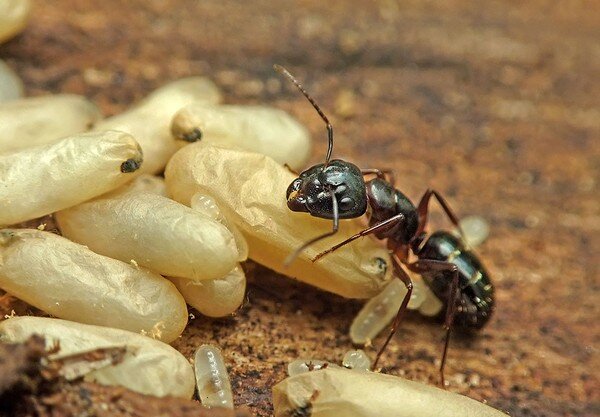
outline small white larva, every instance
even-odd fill
[[[186,206],[162,196],[143,192],[122,192],[118,191],[59,212],[54,214],[62,234],[72,240],[85,245],[97,253],[127,262],[133,260],[138,264],[164,275],[187,278],[194,280],[208,280],[223,277],[237,265],[238,253],[232,233],[220,223]]]
[[[289,376],[294,376],[303,373],[331,367],[334,368],[341,368],[340,366],[327,361],[315,359],[296,359],[288,364],[287,371]]]
[[[18,76],[4,61],[0,60],[0,102],[3,102],[17,99],[22,97],[24,89],[23,84],[21,80]]]
[[[70,207],[117,188],[135,177],[135,172],[142,162],[142,154],[138,144],[130,135],[121,132],[109,131],[108,132],[90,133],[69,137],[54,144],[32,148],[8,154],[0,155],[0,225],[14,224],[52,213],[65,208]]]
[[[194,103],[179,111],[172,120],[172,132],[175,138],[181,139],[189,142],[202,141],[211,144],[233,145],[242,149],[267,155],[282,164],[286,164],[295,169],[300,169],[304,167],[310,155],[311,145],[310,135],[306,128],[284,111],[278,109],[262,106],[211,105],[204,103]]]
[[[168,193],[176,200],[188,205],[196,193],[207,194],[214,198],[226,218],[237,226],[248,242],[250,258],[276,271],[329,291],[351,298],[369,298],[379,293],[391,276],[391,265],[387,251],[370,239],[362,239],[335,252],[313,263],[311,257],[362,229],[359,222],[348,220],[340,222],[340,230],[334,237],[321,241],[307,249],[299,258],[286,269],[283,264],[286,257],[306,241],[331,228],[331,222],[291,211],[286,206],[286,189],[295,177],[292,173],[269,157],[236,149],[206,145],[200,142],[182,148],[170,161],[165,172]]]
[[[23,30],[27,22],[31,8],[31,4],[30,0],[0,0],[0,43],[1,43],[11,38]]]
[[[488,237],[490,232],[488,223],[482,216],[470,215],[459,220],[460,227],[464,234],[468,244],[470,247],[474,248],[482,244]],[[460,236],[460,234],[456,229],[453,233],[458,236]]]
[[[67,94],[52,95],[26,98],[0,103],[0,153],[15,151],[56,142],[60,139],[87,131],[93,124],[100,120],[102,116],[96,105],[82,96]]]
[[[201,193],[197,193],[190,199],[190,207],[200,213],[201,213],[222,224],[230,230],[234,237],[237,248],[238,248],[239,256],[238,260],[241,262],[246,260],[248,256],[248,250],[249,252],[247,241],[237,227],[226,219],[214,199],[208,195]]]
[[[357,344],[363,344],[370,340],[372,340],[385,328],[396,315],[405,295],[407,290],[403,283],[399,279],[394,279],[385,287],[381,293],[370,299],[363,307],[354,319],[350,328],[350,336],[353,342]],[[438,300],[430,292],[424,283],[419,279],[413,279],[413,293],[408,305],[408,309],[420,309],[426,298],[429,294],[434,300]],[[438,301],[439,307],[438,312],[441,308],[442,304]]]
[[[341,416],[364,417],[414,417],[418,416],[471,417],[507,417],[504,413],[467,397],[449,392],[435,387],[407,380],[399,377],[373,372],[356,372],[328,367],[326,369],[302,373],[287,378],[273,387],[273,403],[276,417],[285,417],[299,415],[309,415],[313,417],[336,417]]]
[[[32,305],[57,317],[84,323],[119,328],[151,335],[166,342],[174,341],[183,331],[187,323],[187,308],[183,298],[172,284],[159,275],[98,254],[61,236],[35,229],[1,229],[0,234],[0,288]]]
[[[170,132],[170,126],[171,120],[176,111],[188,104],[197,101],[215,104],[221,101],[221,94],[215,84],[203,77],[190,77],[171,82],[153,92],[143,100],[125,112],[106,119],[96,124],[93,130],[120,130],[131,134],[138,139],[143,151],[145,160],[140,172],[147,173],[157,173],[162,171],[170,157],[178,150],[181,144],[173,139]]]
[[[0,322],[0,340],[7,342],[23,342],[35,333],[46,338],[46,345],[51,346],[58,340],[60,349],[56,357],[86,352],[101,348],[126,347],[128,352],[121,363],[92,371],[84,378],[105,385],[119,385],[144,394],[162,397],[169,396],[189,398],[193,395],[195,386],[193,370],[186,358],[169,345],[142,335],[123,330],[77,323],[58,319],[35,317],[15,317]]]
[[[217,347],[210,345],[202,345],[196,350],[194,361],[194,366],[196,378],[196,384],[198,392],[198,396],[203,406],[208,407],[219,407],[231,409],[234,407],[231,386],[230,382],[221,352]]]
[[[363,350],[359,349],[360,350],[351,350],[347,352],[344,356],[342,361],[342,365],[347,368],[357,371],[369,371],[371,368],[371,360]]]

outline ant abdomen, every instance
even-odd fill
[[[457,266],[460,291],[453,322],[454,326],[467,330],[472,329],[476,330],[482,328],[490,319],[494,306],[493,286],[489,274],[475,253],[466,248],[460,239],[446,231],[436,231],[430,235],[422,245],[416,254],[420,259],[435,260],[449,262]],[[446,304],[450,299],[451,271],[432,271],[420,273],[424,280],[438,298]]]

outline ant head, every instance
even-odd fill
[[[287,205],[292,211],[301,212],[307,212],[316,217],[328,219],[334,219],[331,193],[333,192],[338,204],[339,218],[355,218],[365,214],[367,207],[367,199],[364,180],[360,169],[353,164],[340,160],[331,160],[328,165],[322,164],[316,165],[301,173],[299,177],[292,182],[287,190]]]

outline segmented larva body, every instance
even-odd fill
[[[406,288],[401,281],[396,279],[390,282],[381,293],[370,299],[360,311],[353,321],[350,330],[350,336],[353,342],[361,344],[373,339],[381,332],[396,315],[406,293]],[[415,280],[412,297],[408,305],[408,309],[417,309],[421,310],[424,304],[428,304],[435,303],[439,304],[437,311],[443,306],[420,280]],[[424,314],[431,310],[436,310],[435,306],[427,305],[428,310],[420,311]]]
[[[363,350],[359,349],[360,350],[351,350],[347,352],[344,356],[342,361],[342,365],[347,368],[357,371],[369,371],[371,368],[371,360]]]
[[[202,345],[195,353],[194,367],[196,376],[196,384],[199,398],[202,404],[207,407],[220,407],[233,409],[233,400],[230,382],[221,352],[217,347],[210,345]]]

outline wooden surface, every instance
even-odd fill
[[[84,94],[97,102],[106,114],[116,113],[168,80],[194,74],[210,76],[223,88],[228,103],[264,103],[288,110],[309,127],[315,138],[313,163],[319,161],[325,153],[325,128],[304,99],[271,70],[272,63],[284,64],[298,76],[332,118],[336,133],[336,154],[362,166],[395,168],[400,189],[416,201],[428,186],[443,192],[460,215],[480,214],[491,223],[491,237],[478,251],[492,275],[497,289],[497,310],[492,322],[476,338],[456,338],[451,348],[447,372],[451,391],[460,392],[518,416],[591,416],[600,413],[598,271],[600,212],[598,185],[600,178],[600,4],[596,1],[465,1],[279,1],[122,1],[86,2],[59,0],[51,2],[36,1],[31,21],[24,34],[0,47],[0,56],[23,77],[29,95],[64,92]],[[189,358],[200,342],[221,344],[230,368],[236,404],[247,404],[259,416],[271,415],[270,386],[285,377],[285,364],[301,355],[339,362],[351,345],[346,331],[361,303],[317,291],[248,262],[250,281],[247,303],[233,319],[209,321],[197,314],[175,346]],[[383,359],[386,372],[436,384],[442,333],[440,325],[411,313]]]

